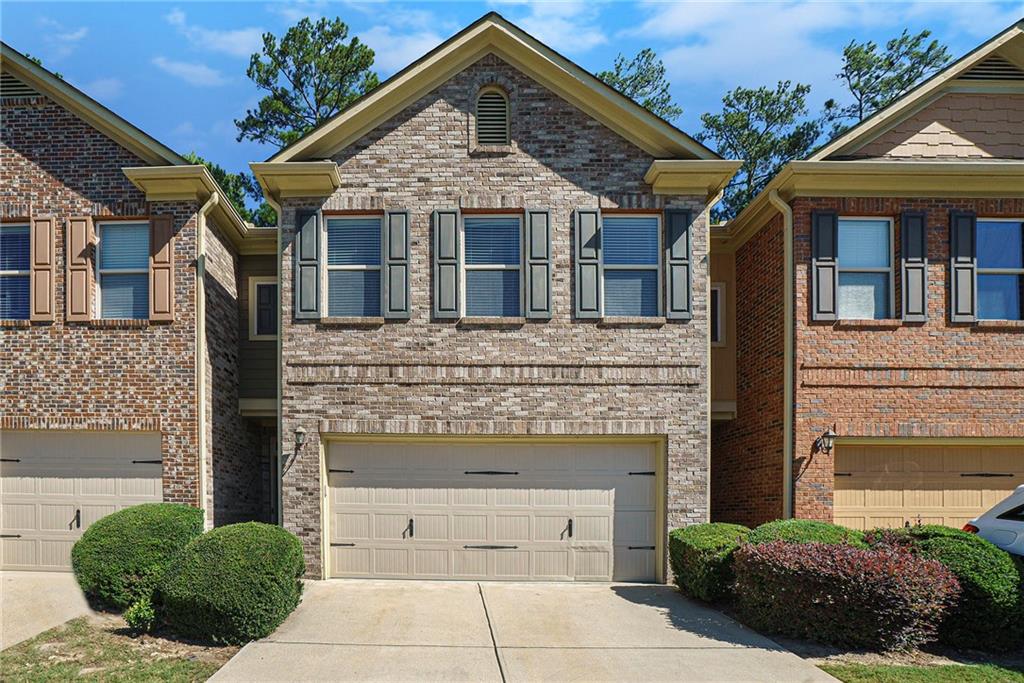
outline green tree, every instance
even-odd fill
[[[837,135],[903,96],[920,81],[945,66],[951,60],[947,48],[934,39],[928,42],[931,33],[927,29],[913,36],[905,29],[901,35],[888,41],[882,51],[874,41],[858,42],[852,41],[844,48],[842,69],[837,75],[851,95],[853,102],[845,105],[835,100],[826,101],[824,109],[824,119],[833,125],[832,135]]]
[[[40,67],[45,69],[43,62],[39,57],[34,56],[29,53],[25,53],[24,56],[30,61],[34,63]],[[64,81],[64,77],[62,73],[53,70],[52,74],[57,78]]]
[[[349,28],[339,19],[320,18],[315,24],[308,18],[303,18],[279,40],[271,33],[264,33],[262,52],[251,55],[247,75],[265,95],[254,110],[247,110],[245,117],[234,122],[239,131],[237,140],[247,139],[281,148],[290,144],[318,125],[343,110],[358,98],[379,84],[378,76],[371,69],[374,59],[374,52],[354,37],[348,41]]]
[[[701,116],[703,128],[697,139],[710,142],[722,157],[744,160],[741,169],[726,189],[724,199],[714,211],[716,219],[729,219],[735,217],[788,161],[806,156],[814,147],[821,134],[821,123],[815,120],[806,120],[807,112],[806,98],[811,89],[809,85],[780,81],[774,89],[764,86],[754,89],[738,87],[724,96],[722,110],[719,114],[706,113]]]
[[[675,104],[669,92],[670,84],[666,77],[666,68],[653,49],[645,48],[629,61],[620,53],[616,58],[612,69],[599,72],[597,77],[663,119],[673,121],[682,115],[683,109]]]
[[[251,222],[259,226],[274,226],[277,222],[276,213],[264,199],[260,188],[254,177],[247,173],[230,173],[220,166],[201,157],[194,152],[190,152],[183,157],[191,164],[201,164],[206,166],[225,194],[225,198],[231,202],[243,220]],[[255,211],[249,209],[244,202],[247,195],[261,203]]]

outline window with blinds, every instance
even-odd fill
[[[852,218],[840,217],[838,223],[838,315],[840,319],[885,319],[891,316],[893,270],[892,265],[892,220],[885,218]]]
[[[659,315],[660,218],[654,215],[634,216],[603,216],[601,229],[604,266],[604,311],[606,316],[654,317]]]
[[[463,218],[464,230],[465,308],[467,316],[490,317],[522,317],[521,294],[521,221],[519,217],[477,216],[467,216]]]
[[[0,225],[0,319],[12,319],[23,320],[29,318],[30,290],[30,229],[28,225]]]
[[[99,289],[100,317],[106,319],[147,319],[149,315],[149,279],[150,227],[148,223],[108,223],[98,225],[97,270],[97,281]]]
[[[379,216],[368,217],[332,218],[327,220],[327,310],[330,317],[381,317],[381,299],[382,221]]]
[[[509,100],[503,92],[493,89],[484,90],[478,97],[476,109],[476,125],[477,143],[481,145],[504,146],[510,144]]]

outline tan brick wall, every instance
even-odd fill
[[[57,216],[56,321],[50,324],[0,326],[0,416],[0,429],[149,430],[162,432],[164,496],[167,500],[199,505],[197,402],[195,387],[195,308],[196,204],[184,202],[146,204],[144,196],[126,179],[120,168],[146,163],[56,104],[42,97],[3,103],[0,131],[0,212],[5,217],[23,217],[28,213]],[[65,323],[65,222],[70,215],[125,216],[171,214],[175,216],[175,319],[173,323]]]
[[[1024,94],[948,93],[898,124],[853,154],[854,158],[934,159],[1024,159]]]
[[[283,215],[283,366],[284,525],[303,539],[310,575],[320,574],[319,429],[352,433],[519,434],[656,434],[668,443],[668,522],[672,527],[708,519],[707,337],[705,287],[694,287],[694,319],[690,322],[614,326],[572,319],[571,210],[596,206],[686,206],[698,213],[694,231],[694,283],[706,282],[707,230],[703,199],[654,197],[642,180],[651,158],[497,58],[488,55],[336,155],[344,185],[323,205],[327,209],[385,207],[411,210],[412,319],[369,328],[297,321],[292,318],[292,268],[295,210],[311,203],[288,200]],[[553,320],[513,326],[486,327],[431,320],[430,211],[456,207],[550,207],[554,231]],[[497,81],[511,92],[513,152],[505,154],[470,153],[468,116],[480,85]],[[307,443],[296,455],[292,446],[294,430],[301,425],[309,432]]]

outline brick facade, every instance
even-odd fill
[[[654,196],[641,179],[653,159],[492,54],[465,69],[336,155],[343,186],[321,205],[326,210],[399,208],[411,211],[411,319],[369,327],[296,320],[292,317],[293,245],[296,209],[319,207],[296,199],[285,202],[282,233],[283,513],[285,527],[302,537],[310,576],[321,573],[320,433],[496,435],[551,434],[660,435],[668,442],[668,522],[671,527],[707,520],[708,456],[706,287],[693,287],[693,321],[608,324],[572,318],[571,211],[589,207],[685,207],[694,210],[693,283],[706,282],[707,223],[703,198]],[[490,325],[431,320],[430,211],[460,206],[497,209],[551,208],[553,232],[553,319],[546,322]],[[480,86],[498,82],[510,93],[513,149],[495,154],[472,150],[469,119]],[[307,443],[295,453],[292,435],[300,425],[308,431]]]

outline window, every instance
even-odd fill
[[[28,225],[1,225],[0,230],[0,319],[29,319],[30,285],[30,229]]]
[[[722,283],[715,283],[711,285],[710,296],[709,310],[710,326],[710,337],[711,345],[715,347],[725,346],[725,285]]]
[[[843,319],[883,319],[891,317],[893,291],[892,242],[893,225],[891,219],[863,218],[839,218],[838,226],[838,318]]]
[[[476,105],[476,129],[477,145],[505,146],[510,144],[509,107],[509,101],[505,93],[496,88],[489,88],[482,91],[478,97]]]
[[[612,215],[602,217],[602,242],[604,273],[603,289],[604,295],[604,315],[611,316],[655,317],[660,313],[659,267],[660,261],[660,217],[655,215],[639,216]]]
[[[147,319],[149,314],[149,283],[150,227],[148,223],[125,223],[102,223],[98,227],[97,267],[97,281],[99,289],[100,317],[106,319]]]
[[[998,519],[1019,522],[1024,522],[1024,504],[1011,509],[1001,514],[997,517]]]
[[[1018,219],[1010,220],[978,219],[977,224],[977,283],[978,317],[982,319],[1015,320],[1024,319],[1024,220]]]
[[[278,288],[276,278],[272,277],[249,277],[249,339],[254,341],[275,339],[277,335]]]
[[[464,239],[465,299],[466,316],[499,317],[522,317],[521,294],[521,219],[517,216],[465,216],[463,220]]]
[[[375,216],[344,218],[331,218],[327,220],[327,315],[333,317],[381,317],[381,242],[382,218]]]

